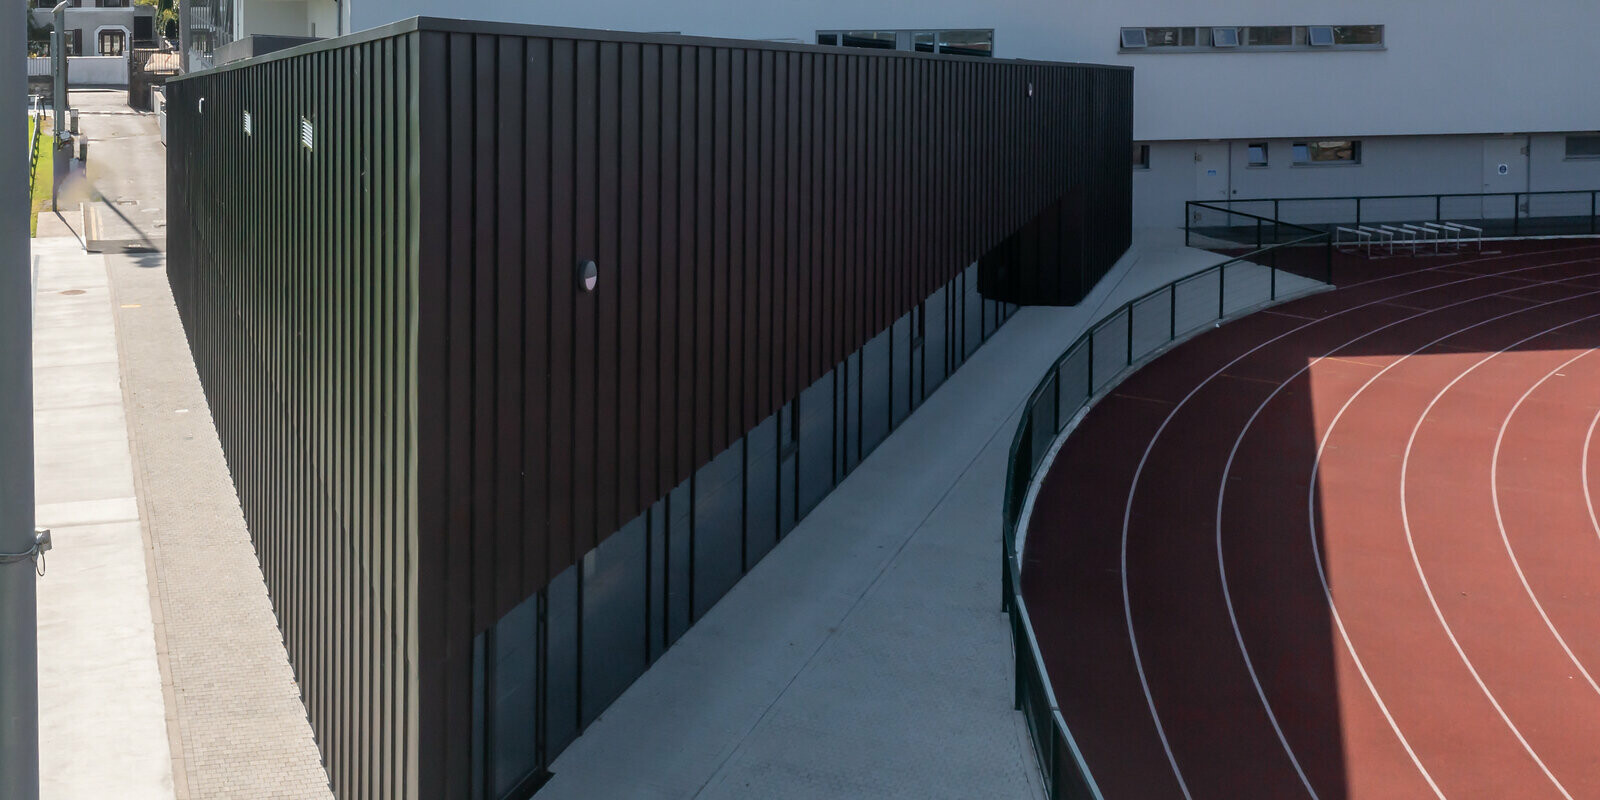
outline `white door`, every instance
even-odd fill
[[[1196,181],[1194,199],[1199,201],[1225,205],[1230,196],[1229,153],[1228,143],[1199,143],[1195,145],[1194,162]],[[1219,212],[1192,208],[1191,222],[1201,225],[1225,225],[1227,215]]]
[[[1484,169],[1483,190],[1485,194],[1523,192],[1528,191],[1528,142],[1526,136],[1509,136],[1484,139]],[[1511,218],[1514,213],[1514,197],[1484,197],[1484,217],[1489,218]],[[1522,201],[1524,212],[1528,199],[1524,197]]]

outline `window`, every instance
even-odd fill
[[[1150,153],[1150,148],[1148,144],[1136,144],[1132,145],[1132,167],[1136,170],[1145,170],[1149,169],[1150,163],[1149,159]]]
[[[102,56],[124,56],[125,34],[122,30],[102,30],[98,36],[98,54]]]
[[[1357,25],[1355,26],[1333,26],[1332,30],[1334,45],[1383,45],[1383,25]]]
[[[884,49],[891,50],[896,49],[896,35],[894,31],[853,31],[842,33],[842,46],[874,49]]]
[[[992,57],[994,33],[993,29],[973,29],[969,30],[886,30],[864,31],[817,31],[818,45],[836,45],[874,49],[895,50],[986,57]]]
[[[1218,47],[1237,47],[1239,44],[1239,29],[1228,27],[1218,27],[1212,29],[1213,37],[1213,46]]]
[[[1124,48],[1142,48],[1147,46],[1147,39],[1145,29],[1141,28],[1123,28],[1121,31],[1121,46]]]
[[[1334,39],[1333,28],[1330,26],[1310,26],[1308,29],[1308,42],[1311,46],[1320,47],[1330,46],[1334,44]]]
[[[1325,140],[1323,141],[1297,142],[1293,143],[1294,165],[1357,164],[1361,163],[1361,144],[1359,140]]]
[[[1566,153],[1566,159],[1587,159],[1600,158],[1600,134],[1586,134],[1584,135],[1572,135],[1565,137]]]
[[[72,56],[83,56],[82,39],[83,30],[79,29],[75,29],[68,32],[66,45],[67,49],[67,55]]]
[[[1144,28],[1148,47],[1171,47],[1182,46],[1182,33],[1185,29],[1173,27]]]
[[[1255,167],[1264,167],[1268,166],[1268,143],[1264,142],[1256,142],[1248,144],[1248,166]]]
[[[1245,28],[1245,42],[1251,46],[1292,46],[1294,43],[1293,26],[1257,26]]]
[[[992,56],[993,30],[954,30],[941,32],[939,36],[939,52],[948,54],[987,57]]]

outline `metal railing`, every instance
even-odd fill
[[[1231,215],[1231,221],[1252,229],[1260,246],[1144,294],[1102,317],[1066,349],[1029,395],[1010,449],[1002,511],[1003,607],[1009,615],[1015,654],[1015,708],[1024,713],[1048,797],[1101,800],[1101,793],[1065,721],[1050,683],[1021,592],[1020,558],[1016,544],[1019,522],[1034,476],[1057,436],[1085,409],[1135,367],[1195,333],[1266,304],[1325,288],[1332,267],[1332,238],[1327,232],[1204,203],[1189,203],[1189,209]]]
[[[1483,228],[1486,237],[1561,236],[1600,236],[1600,189],[1587,190],[1322,197],[1233,199],[1200,204],[1190,203],[1185,216],[1186,235],[1197,234],[1235,239],[1249,235],[1248,227],[1232,230],[1197,205],[1253,214],[1326,231],[1341,225],[1466,222]]]
[[[36,173],[39,152],[38,145],[44,123],[44,115],[35,109],[32,113],[34,122],[28,147],[29,190],[31,199],[32,187],[36,178]]]

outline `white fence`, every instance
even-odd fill
[[[129,62],[127,56],[68,56],[68,86],[127,86],[129,79]],[[29,57],[28,62],[28,73],[30,77],[49,76],[51,71],[51,59],[47,57]]]

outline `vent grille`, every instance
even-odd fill
[[[313,124],[307,117],[302,117],[300,125],[302,146],[308,150],[314,150],[315,138],[315,133]]]
[[[243,127],[244,133],[248,136],[253,134],[253,122],[251,112],[247,111],[243,111]]]

